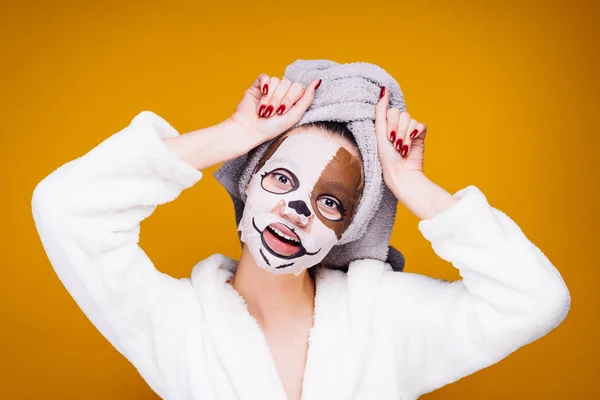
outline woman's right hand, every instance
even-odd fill
[[[278,136],[293,126],[299,121],[314,99],[314,94],[322,79],[316,79],[310,82],[305,90],[300,83],[274,77],[261,73],[256,79],[250,88],[246,90],[243,98],[236,108],[232,116],[225,122],[233,127],[240,144],[244,146],[244,153],[268,140]]]
[[[173,137],[163,139],[164,143],[181,158],[200,170],[230,160],[247,153],[257,146],[275,137],[289,129],[299,121],[314,99],[315,90],[321,79],[316,79],[310,82],[305,90],[299,83],[293,83],[286,79],[280,80],[275,77],[270,77],[265,74],[260,74],[252,85],[245,93],[243,98],[236,108],[233,115],[217,125]],[[261,116],[258,111],[263,111]]]

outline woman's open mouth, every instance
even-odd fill
[[[269,250],[283,257],[292,257],[302,251],[303,249],[300,239],[296,233],[286,226],[280,223],[276,222],[266,227],[263,232],[263,240]]]
[[[253,217],[252,220],[252,224],[255,230],[260,234],[262,243],[267,251],[277,257],[285,259],[291,259],[307,255],[312,256],[320,253],[321,247],[313,253],[306,250],[297,234],[292,229],[281,223],[277,222],[272,223],[266,227],[261,231],[257,226]]]

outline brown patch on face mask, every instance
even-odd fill
[[[334,231],[339,241],[345,229],[349,226],[360,200],[364,186],[364,180],[362,170],[362,164],[360,158],[352,154],[343,147],[340,147],[332,158],[325,167],[320,176],[311,193],[311,202],[316,215],[325,225]],[[338,221],[333,221],[323,216],[319,210],[318,203],[318,198],[324,195],[329,195],[334,197],[341,202],[344,210],[344,215],[342,219]]]
[[[261,158],[254,171],[254,173],[255,173],[260,170],[267,160],[268,160],[281,144],[288,136],[286,134],[285,136],[281,136],[278,138],[270,145]]]

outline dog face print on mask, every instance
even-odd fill
[[[337,242],[350,223],[360,199],[364,183],[360,159],[334,140],[311,131],[281,136],[269,148],[260,161],[246,189],[247,198],[238,229],[241,233],[241,239],[249,249],[255,261],[260,267],[277,274],[293,273],[298,275],[304,270],[320,262]]]

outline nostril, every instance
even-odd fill
[[[298,214],[303,215],[308,218],[311,214],[310,210],[304,201],[300,200],[296,200],[294,201],[289,202],[288,206],[296,211]]]

